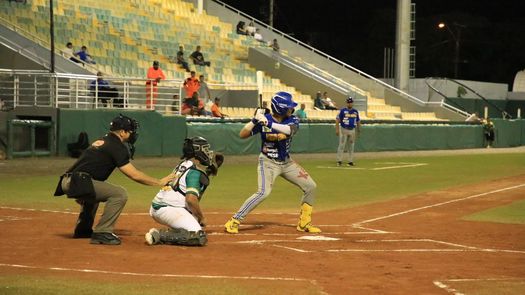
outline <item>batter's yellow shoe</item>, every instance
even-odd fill
[[[225,225],[225,231],[232,234],[237,234],[239,229],[240,221],[232,217]]]
[[[301,232],[318,233],[322,232],[320,228],[311,225],[311,215],[313,210],[312,206],[306,203],[303,203],[301,207],[301,211],[299,221],[297,226],[297,230]]]

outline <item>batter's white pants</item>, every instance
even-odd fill
[[[170,227],[171,228],[181,228],[190,231],[198,231],[202,229],[198,222],[192,214],[184,208],[167,206],[156,210],[152,207],[150,207],[150,215],[153,219],[159,223]]]
[[[348,146],[347,151],[348,149],[349,161],[349,162],[353,162],[353,158],[355,141],[355,129],[349,130],[350,129],[340,128],[339,137],[339,144],[337,152],[337,160],[338,162],[342,162],[343,155],[345,147]]]

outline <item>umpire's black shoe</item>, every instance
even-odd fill
[[[121,244],[121,240],[115,234],[102,232],[103,233],[94,233],[92,234],[90,243],[93,244],[115,245],[119,245]]]
[[[93,233],[93,231],[91,230],[87,230],[85,231],[75,231],[73,235],[73,238],[76,239],[91,238]]]
[[[349,162],[348,165],[349,166],[354,166],[354,163],[353,162]]]

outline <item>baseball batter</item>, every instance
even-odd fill
[[[195,137],[185,140],[183,147],[183,161],[174,170],[176,178],[158,192],[152,202],[150,209],[150,216],[160,224],[167,225],[169,229],[160,229],[152,228],[145,236],[146,242],[150,245],[162,243],[192,246],[204,246],[207,242],[207,237],[202,228],[205,224],[205,219],[200,207],[199,202],[210,182],[209,175],[216,175],[218,168],[223,163],[223,155],[214,155],[214,152],[210,149],[210,145],[203,137]]]
[[[345,147],[348,145],[348,166],[354,166],[353,160],[354,148],[356,139],[360,132],[361,122],[360,124],[359,112],[353,108],[353,98],[349,96],[346,100],[347,104],[347,107],[341,109],[339,113],[336,118],[335,128],[336,134],[339,138],[339,144],[337,152],[337,166],[341,166]]]
[[[271,100],[272,114],[265,114],[265,109],[258,109],[251,121],[244,126],[239,135],[243,139],[259,133],[262,141],[258,164],[258,191],[246,200],[239,210],[225,225],[225,231],[234,234],[238,233],[240,223],[246,216],[250,212],[258,206],[270,193],[276,178],[280,176],[299,187],[303,192],[301,210],[297,230],[303,232],[318,233],[322,231],[311,224],[312,207],[315,197],[316,184],[310,176],[301,166],[291,159],[289,154],[292,140],[299,127],[299,119],[292,115],[297,103],[293,102],[292,94],[285,92],[277,92]]]

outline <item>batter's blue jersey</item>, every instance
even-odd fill
[[[293,133],[294,131],[298,130],[299,126],[299,119],[293,115],[280,122],[275,121],[271,114],[266,114],[267,121],[272,121],[272,123],[276,123],[285,125],[289,125],[292,129],[292,134],[288,136],[282,140],[278,140],[277,136],[280,132],[273,131],[269,128],[258,124],[253,129],[251,133],[253,135],[260,133],[262,143],[261,148],[261,152],[269,158],[279,161],[284,161],[290,157],[289,154]]]
[[[350,109],[346,108],[342,108],[339,113],[337,117],[339,119],[341,127],[347,129],[354,129],[357,125],[357,124],[360,120],[359,116],[359,112],[355,109],[354,108]]]

